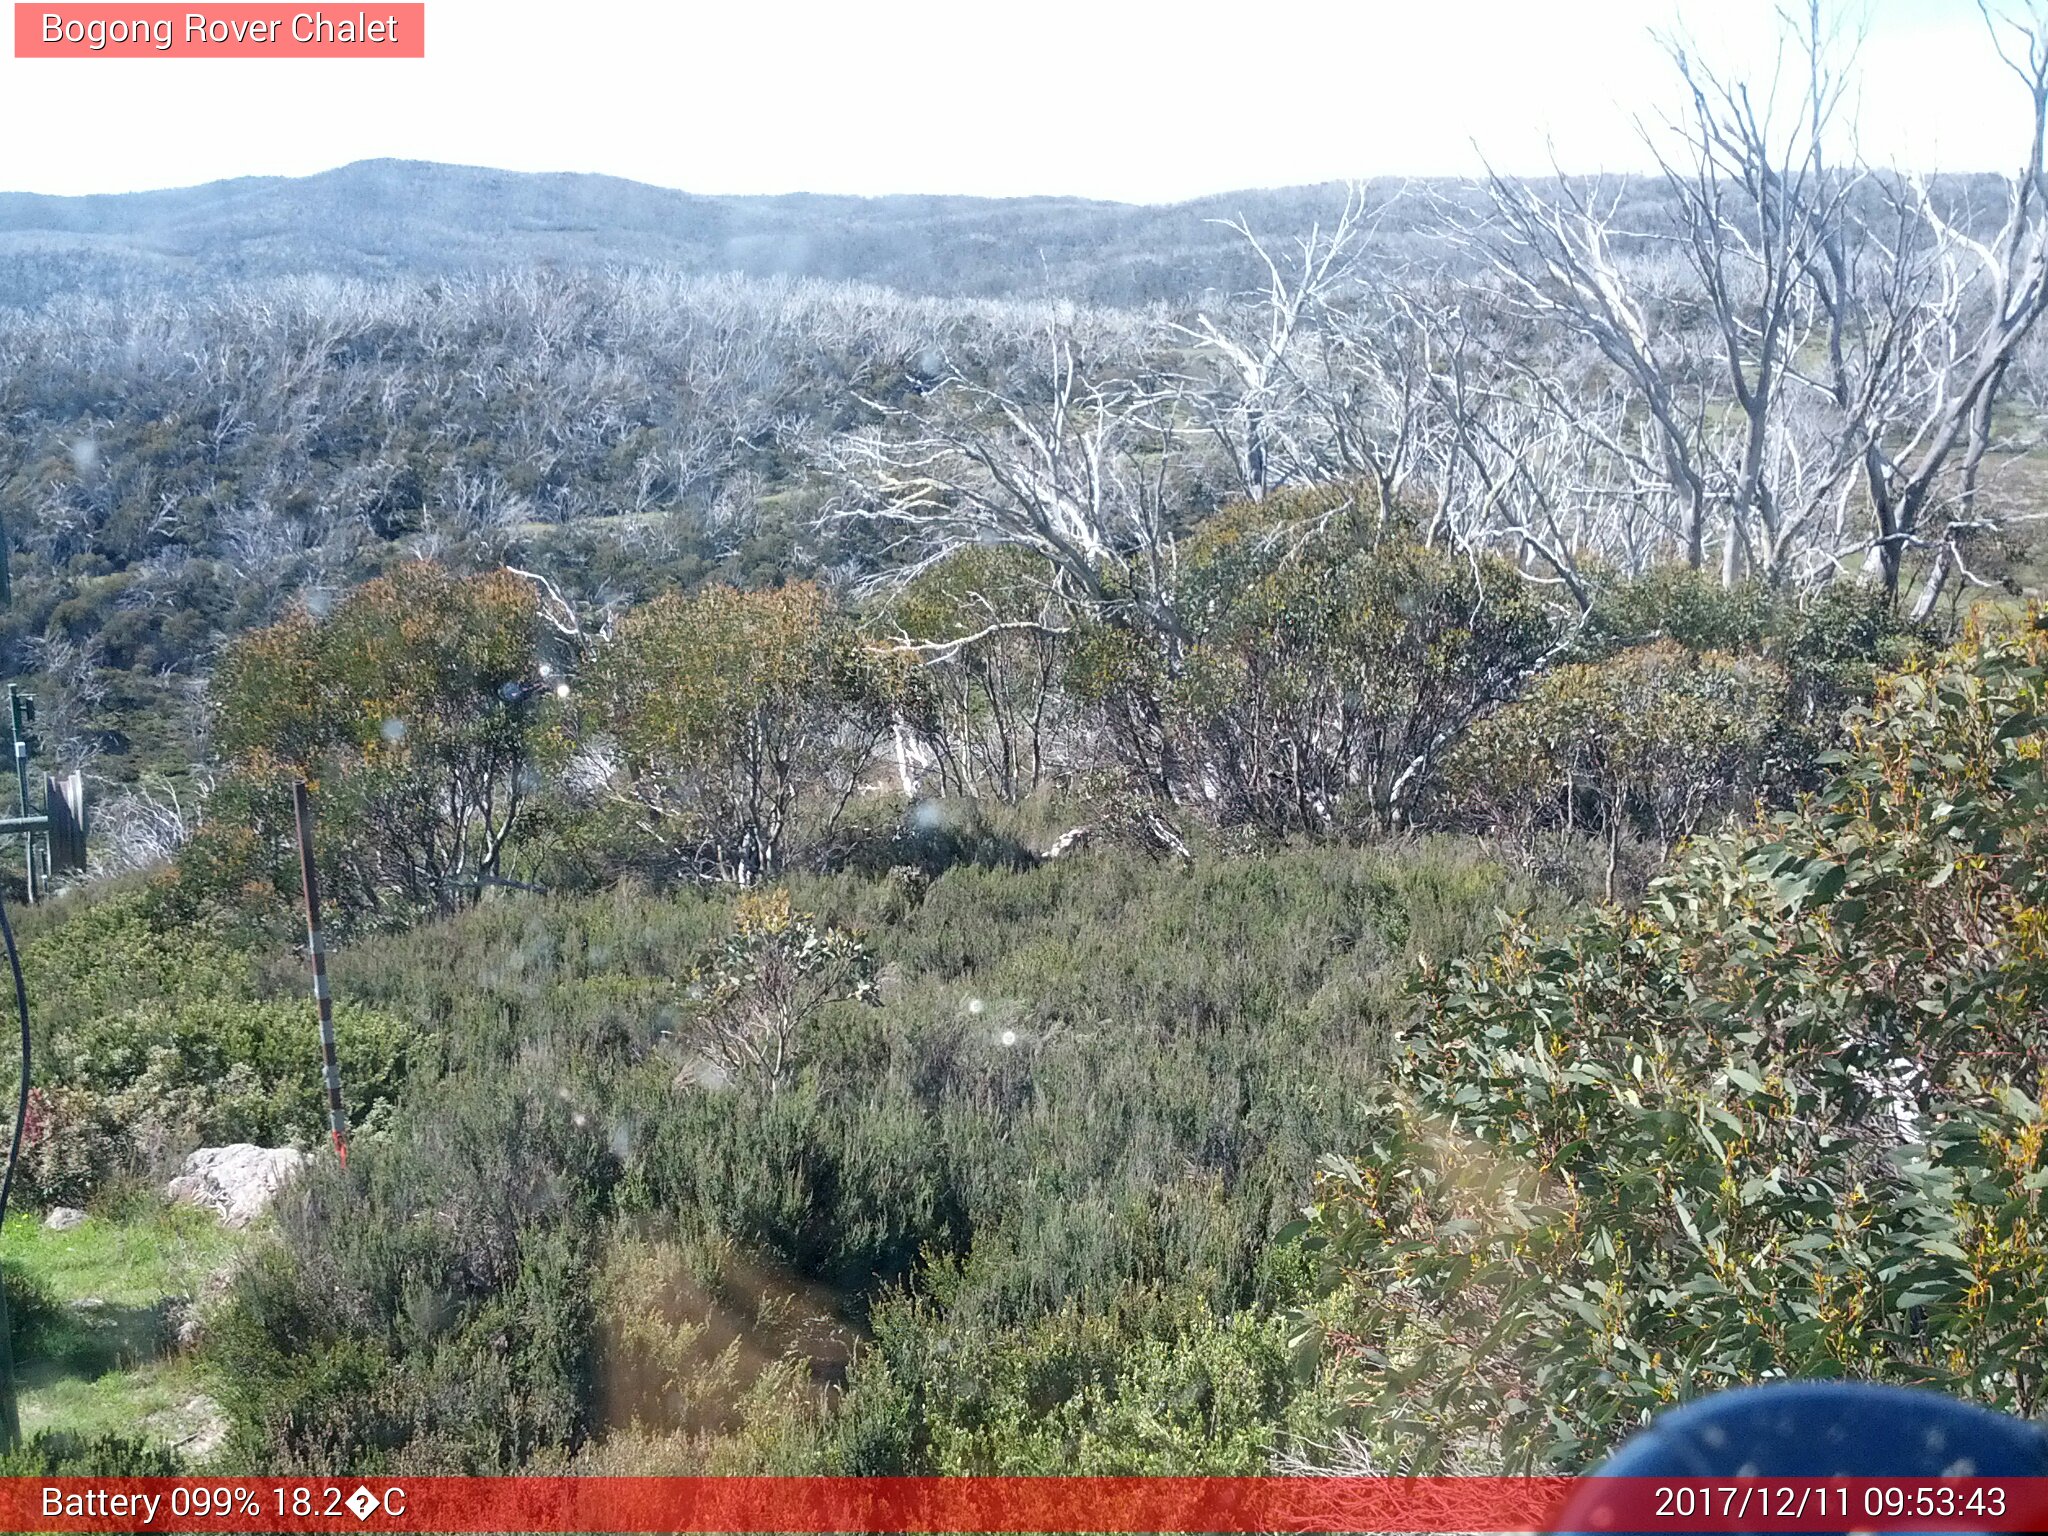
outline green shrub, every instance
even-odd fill
[[[1325,1163],[1308,1236],[1341,1282],[1323,1319],[1356,1341],[1346,1349],[1372,1385],[1361,1416],[1382,1455],[1401,1465],[1580,1466],[1665,1405],[1722,1385],[1774,1376],[1851,1376],[1929,1384],[2026,1415],[2048,1406],[2048,1123],[2040,1065],[2048,1040],[2048,789],[2042,774],[2048,633],[1974,636],[1947,657],[1884,681],[1874,707],[1855,719],[1825,792],[1797,813],[1694,845],[1637,914],[1600,913],[1554,943],[1512,927],[1492,953],[1424,972],[1426,1011],[1355,1155]]]
[[[326,1163],[279,1198],[278,1220],[286,1242],[245,1266],[209,1336],[208,1351],[236,1426],[233,1454],[253,1466],[338,1466],[479,1474],[510,1471],[543,1450],[574,1451],[588,1430],[594,1324],[590,1281],[596,1219],[607,1203],[613,1166],[603,1133],[543,1062],[534,1062],[509,1077],[452,1084],[437,1092],[435,1115],[400,1119],[388,1139],[361,1147],[344,1172]]]
[[[687,990],[689,1025],[685,1037],[725,1078],[752,1078],[777,1093],[796,1068],[806,1035],[825,1011],[839,1001],[875,1002],[874,955],[860,935],[818,922],[814,914],[794,909],[786,889],[742,896],[737,906],[732,932],[710,963],[694,972]]]
[[[1643,838],[1664,851],[1733,810],[1745,810],[1783,775],[1788,702],[1786,674],[1772,661],[1717,652],[1693,653],[1665,640],[1598,661],[1560,666],[1543,675],[1522,698],[1481,721],[1459,746],[1447,773],[1445,801],[1480,824],[1522,835],[1550,827],[1596,833],[1615,851],[1625,835]]]
[[[1105,1351],[1123,1330],[1150,1380],[1169,1381],[1178,1340],[1207,1350],[1227,1411],[1216,1460],[1197,1459],[1191,1411],[1147,1451],[1156,1464],[1241,1465],[1276,1433],[1266,1355],[1272,1310],[1301,1289],[1300,1263],[1270,1241],[1307,1196],[1312,1156],[1358,1137],[1410,955],[1463,949],[1508,889],[1474,845],[1446,839],[1377,850],[1324,847],[1179,867],[1128,854],[1081,854],[1027,870],[953,866],[909,903],[894,880],[848,874],[790,879],[790,901],[873,945],[880,1007],[833,1005],[812,1018],[785,1083],[704,1081],[676,1051],[689,1019],[677,986],[732,930],[733,902],[709,891],[490,902],[443,925],[365,942],[335,956],[336,989],[379,1011],[421,1020],[444,1045],[447,1071],[340,1173],[323,1167],[280,1204],[281,1245],[239,1282],[210,1347],[237,1425],[236,1454],[250,1465],[501,1469],[595,1455],[594,1434],[707,1436],[663,1451],[664,1466],[796,1467],[842,1443],[830,1412],[814,1424],[800,1382],[726,1370],[692,1331],[748,1312],[724,1276],[753,1272],[768,1294],[857,1330],[912,1291],[954,1338],[1017,1337],[1061,1313]],[[619,1373],[623,1339],[661,1340],[645,1358],[704,1373],[698,1408]],[[1165,1288],[1177,1298],[1140,1348],[1135,1295]],[[745,1344],[783,1346],[782,1324],[755,1323]],[[890,1442],[877,1407],[871,1443]]]
[[[1785,743],[1786,751],[1802,745],[1810,756],[1833,745],[1834,726],[1843,710],[1870,703],[1881,675],[1928,653],[1941,639],[1934,625],[1912,623],[1879,587],[1843,580],[1801,595],[1751,580],[1726,588],[1713,573],[1666,565],[1632,578],[1601,583],[1573,660],[1596,661],[1659,641],[1691,652],[1766,657],[1782,667],[1787,681],[1787,719],[1801,730],[1803,741]]]
[[[160,885],[124,884],[111,890],[74,893],[60,903],[38,907],[23,917],[20,936],[22,964],[31,989],[31,1004],[40,1052],[58,1048],[79,1028],[146,1003],[180,1004],[254,996],[252,958],[218,922],[181,910]]]
[[[62,1082],[100,1097],[100,1111],[129,1130],[137,1167],[148,1172],[193,1146],[245,1141],[269,1145],[320,1140],[328,1126],[316,1015],[311,1001],[204,1000],[134,1008],[84,1024],[59,1042],[52,1068]],[[345,1001],[335,1008],[337,1055],[353,1128],[374,1135],[386,1122],[422,1042],[415,1028],[386,1014]]]
[[[1149,1288],[1127,1291],[1106,1309],[1086,1309],[1070,1304],[1030,1323],[995,1332],[949,1324],[943,1306],[894,1303],[877,1317],[874,1344],[856,1365],[836,1451],[842,1470],[863,1475],[1254,1475],[1270,1470],[1272,1456],[1305,1430],[1323,1427],[1330,1404],[1319,1397],[1276,1315],[1216,1318],[1197,1295]]]
[[[265,999],[252,955],[234,944],[217,918],[187,917],[161,888],[144,886],[75,897],[26,926],[22,946],[37,1039],[36,1076],[16,1191],[28,1205],[83,1204],[124,1175],[155,1179],[192,1147],[246,1140],[271,1145],[317,1141],[326,1135],[327,1115],[315,1012],[310,999]],[[338,1056],[352,1127],[361,1135],[379,1135],[410,1076],[438,1065],[437,1049],[427,1033],[389,1012],[344,1000],[335,1010]]]
[[[61,1204],[82,1205],[135,1164],[134,1144],[128,1128],[105,1098],[87,1089],[60,1087],[32,1089],[12,1198],[21,1208],[42,1209]]]
[[[1424,545],[1396,518],[1381,519],[1367,492],[1356,506],[1324,490],[1231,509],[1204,524],[1185,549],[1174,597],[1177,630],[1160,656],[1088,639],[1077,654],[1079,684],[1121,723],[1126,757],[1182,799],[1205,806],[1226,824],[1249,823],[1277,831],[1385,828],[1413,820],[1413,806],[1427,797],[1448,748],[1472,722],[1519,691],[1525,676],[1555,639],[1554,622],[1507,565],[1491,557],[1473,561]]]
[[[1782,591],[1753,580],[1726,587],[1715,573],[1679,564],[1657,566],[1637,576],[1599,582],[1595,587],[1593,605],[1577,648],[1589,660],[1662,640],[1691,651],[1755,654],[1783,625],[1788,602]]]
[[[1073,700],[1061,685],[1072,629],[1058,608],[1048,568],[1023,550],[972,546],[957,552],[913,580],[877,617],[888,632],[926,647],[904,693],[904,716],[931,757],[936,792],[964,799],[983,796],[1015,805],[1072,765],[1056,759],[1074,726]]]
[[[1913,625],[1879,589],[1845,581],[1829,584],[1796,611],[1773,646],[1792,683],[1791,712],[1810,736],[1820,734],[1819,749],[1834,746],[1833,728],[1842,711],[1870,703],[1884,674],[1925,659],[1941,643],[1940,631],[1932,624]]]
[[[12,1450],[0,1452],[0,1478],[110,1478],[182,1476],[186,1469],[175,1452],[142,1440],[116,1435],[87,1437],[61,1431],[43,1430]]]

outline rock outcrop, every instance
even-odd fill
[[[306,1162],[306,1154],[291,1148],[264,1148],[247,1143],[196,1150],[186,1159],[182,1173],[167,1184],[165,1193],[173,1200],[212,1208],[229,1227],[244,1227],[266,1209],[280,1186]]]

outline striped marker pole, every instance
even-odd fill
[[[299,856],[301,865],[314,996],[317,1007],[324,1076],[329,1109],[332,1141],[340,1161],[345,1167],[347,1123],[343,1105],[319,911],[319,890],[313,850],[311,810],[307,785],[302,781],[293,784],[293,797]]]

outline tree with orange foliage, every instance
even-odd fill
[[[210,691],[216,747],[228,767],[210,825],[180,865],[209,888],[288,892],[292,887],[289,784],[302,777],[315,789],[323,881],[342,919],[444,913],[472,902],[499,871],[508,846],[529,815],[543,768],[560,752],[561,735],[536,652],[538,614],[532,585],[505,571],[462,577],[417,560],[349,593],[324,614],[308,603],[274,626],[248,633],[227,651]]]

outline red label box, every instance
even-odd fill
[[[425,3],[382,3],[327,5],[252,3],[191,4],[46,3],[18,0],[14,7],[14,54],[18,58],[425,58]]]
[[[2019,1532],[2048,1530],[2048,1478],[1849,1479],[1845,1478],[1271,1477],[651,1478],[406,1478],[375,1477],[163,1479],[0,1478],[0,1529],[56,1532],[677,1533],[978,1533],[1260,1533],[1653,1532],[1663,1536],[1701,1536],[1705,1533]]]

